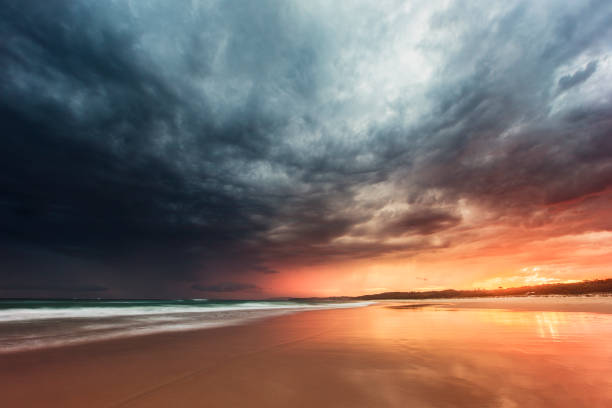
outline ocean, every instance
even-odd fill
[[[248,320],[302,311],[335,308],[346,308],[367,306],[373,302],[287,301],[259,301],[187,299],[183,300],[0,300],[0,354],[122,337],[162,332],[199,329],[239,324]]]

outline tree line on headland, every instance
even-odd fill
[[[564,283],[544,284],[532,286],[526,286],[507,288],[501,288],[489,290],[482,289],[470,290],[457,290],[451,289],[445,290],[429,291],[389,292],[351,297],[308,298],[310,299],[347,300],[372,300],[395,299],[430,299],[453,298],[493,297],[508,296],[531,296],[554,295],[578,295],[612,293],[612,279],[598,279],[596,280],[586,280],[581,282],[569,283]],[[303,297],[299,300],[306,300]]]
[[[447,290],[419,292],[387,292],[376,294],[366,295],[355,297],[355,299],[367,300],[384,299],[419,299],[452,298],[487,297],[506,296],[552,295],[580,295],[598,293],[612,293],[612,279],[604,279],[602,280],[590,280],[573,283],[559,283],[496,289],[490,290],[479,289],[475,290],[455,290],[451,289]]]

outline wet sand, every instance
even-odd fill
[[[606,307],[591,307],[582,302],[579,311],[551,312],[551,301],[539,308],[531,304],[525,311],[507,304],[501,309],[471,303],[466,306],[429,301],[430,305],[410,306],[416,302],[387,302],[364,308],[311,311],[270,318],[243,325],[194,331],[158,334],[40,350],[0,355],[0,377],[2,406],[12,407],[410,407],[612,407],[612,315],[606,313]]]

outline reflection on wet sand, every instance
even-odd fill
[[[354,312],[354,319],[349,319],[346,313],[340,329],[325,332],[312,341],[308,348],[334,356],[345,355],[352,364],[334,368],[342,382],[350,382],[367,399],[378,400],[381,406],[403,406],[408,403],[418,406],[465,406],[540,407],[612,406],[612,347],[609,341],[612,335],[612,316],[604,313],[531,311],[500,309],[461,308],[461,305],[406,302],[373,307]]]
[[[551,312],[545,312],[536,314],[535,318],[537,322],[539,336],[542,338],[548,338],[554,341],[561,341],[562,338],[559,334],[558,327],[560,323],[564,323],[560,320],[563,320],[563,314]]]

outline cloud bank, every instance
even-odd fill
[[[328,2],[273,1],[247,2],[198,1],[179,3],[158,0],[99,2],[73,1],[23,3],[3,0],[0,15],[1,48],[0,119],[3,129],[0,153],[0,235],[2,280],[15,287],[39,281],[99,282],[117,295],[189,295],[191,289],[215,291],[220,282],[282,275],[291,268],[389,256],[410,257],[489,238],[483,226],[504,225],[513,238],[523,226],[534,239],[609,230],[609,189],[612,184],[612,4],[606,1],[478,2],[448,4],[441,1],[332,4]]]

